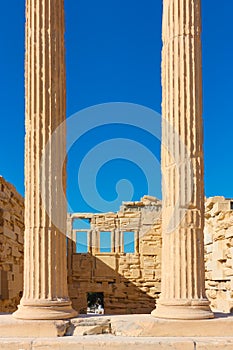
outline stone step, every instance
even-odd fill
[[[67,337],[52,339],[45,338],[37,339],[10,338],[0,339],[0,350],[42,350],[46,349],[57,350],[100,350],[98,349],[107,350],[121,350],[127,348],[127,350],[204,350],[233,350],[233,338],[224,338],[220,337],[216,338],[209,338],[205,337],[201,338],[151,338],[119,337],[115,337],[112,335],[100,335],[102,336]]]

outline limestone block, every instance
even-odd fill
[[[141,254],[144,255],[150,255],[152,256],[157,255],[161,256],[161,247],[156,247],[152,244],[153,245],[149,245],[143,244],[142,247]]]
[[[106,278],[111,278],[111,279],[116,277],[116,273],[115,269],[112,269],[109,265],[103,264],[98,258],[96,261],[96,266],[94,270],[94,274],[95,278],[98,278],[102,280],[102,281]],[[114,260],[112,264],[114,267]]]
[[[230,277],[230,285],[232,291],[233,289],[233,277]]]
[[[226,290],[231,291],[231,282],[229,281],[228,280],[225,284]]]
[[[3,210],[2,213],[2,218],[10,222],[12,221],[11,213],[7,210]]]
[[[223,212],[226,211],[230,210],[230,201],[223,201],[221,202],[216,202],[213,207],[211,211],[211,215],[214,216],[218,215],[219,213],[223,211]]]
[[[205,245],[212,244],[213,242],[213,235],[205,225],[204,232],[204,243]]]
[[[91,275],[91,261],[84,258],[83,260],[81,257],[81,255],[80,255],[76,254],[78,255],[73,255],[73,269],[74,273],[79,275],[82,276],[90,277]]]
[[[111,255],[97,255],[96,262],[97,266],[96,267],[97,270],[99,265],[100,267],[101,263],[109,267],[113,270],[116,270],[116,260],[114,254],[113,256]]]
[[[16,338],[15,338],[11,337],[13,338],[4,339],[0,339],[0,346],[1,350],[19,350],[17,349],[24,350],[31,350],[32,348],[32,340],[16,340]],[[9,335],[8,336],[9,338]]]
[[[209,244],[205,246],[205,253],[208,254],[212,253],[213,251],[213,245],[211,244]]]
[[[141,274],[141,270],[139,269],[134,269],[130,271],[131,277],[135,279],[136,279],[140,278]]]
[[[75,335],[73,336],[82,335],[95,335],[99,334],[108,333],[110,332],[110,319],[105,317],[101,318],[101,317],[97,318],[93,317],[87,318],[89,317],[82,317],[80,318],[76,318],[71,320],[71,325],[67,331],[66,335]]]
[[[218,285],[218,282],[214,281],[206,281],[206,288],[208,289],[209,288],[213,289],[217,289]]]
[[[225,313],[230,313],[232,312],[233,302],[232,300],[227,300],[220,297],[218,297],[216,301],[216,308],[217,310],[222,312]]]
[[[198,339],[196,343],[196,349],[194,350],[232,350],[233,348],[233,340],[231,339],[224,339],[226,340],[220,339],[216,339],[202,340]]]
[[[139,257],[137,255],[131,254],[125,254],[124,264],[129,265],[127,266],[138,265],[140,262]]]
[[[130,270],[136,269],[140,268],[140,265],[138,264],[130,264]]]
[[[225,263],[225,267],[230,268],[232,268],[232,259],[227,259]]]
[[[220,213],[216,224],[215,226],[215,230],[218,231],[222,230],[226,230],[233,225],[233,218],[231,213]]]
[[[22,234],[22,229],[18,226],[14,224],[14,232],[18,235]]]
[[[13,272],[16,276],[17,275],[20,273],[20,268],[19,264],[14,264],[13,267]]]
[[[227,248],[225,240],[220,240],[222,241],[214,241],[213,244],[213,253],[212,257],[213,261],[227,260]],[[223,237],[225,238],[224,235]]]
[[[156,219],[160,214],[156,213],[155,215],[153,212],[144,212],[142,217],[141,220],[142,224],[145,225],[151,225],[149,226],[153,225],[153,224]]]
[[[19,258],[22,257],[23,259],[22,255],[19,251],[18,247],[14,246],[12,248],[12,256],[17,257],[15,258]]]
[[[9,238],[15,241],[17,237],[15,233],[11,230],[5,226],[4,227],[4,235]]]
[[[155,268],[155,261],[153,260],[146,259],[148,260],[144,260],[144,268],[148,269],[152,269]]]
[[[153,287],[150,287],[149,293],[152,294],[156,293],[160,293],[161,291],[161,283],[154,283]]]
[[[205,206],[206,212],[208,209],[212,209],[215,203],[221,201],[219,202],[224,202],[225,198],[222,196],[213,196],[215,197],[210,197],[205,199]]]
[[[206,264],[206,267],[207,271],[212,271],[212,279],[217,281],[220,280],[224,280],[226,278],[220,262],[218,261],[214,261],[212,260]]]
[[[9,243],[3,243],[1,249],[2,250],[1,255],[1,260],[3,261],[7,259],[10,254],[11,256],[12,249]]]
[[[119,271],[122,270],[123,271],[124,270],[128,270],[130,266],[128,265],[130,264],[123,264],[119,266]]]
[[[233,236],[233,226],[230,227],[226,229],[225,238],[232,238]]]
[[[144,278],[149,279],[150,280],[154,278],[154,271],[149,269],[148,271],[148,269],[144,269],[143,274]]]
[[[208,298],[211,299],[216,299],[217,297],[217,291],[212,289],[213,290],[207,290],[206,293]]]
[[[206,271],[205,274],[205,279],[208,280],[212,280],[212,271]]]
[[[17,240],[20,245],[23,245],[24,243],[24,237],[23,233],[19,233],[21,234],[18,234],[18,236]]]
[[[225,278],[231,276],[233,276],[233,269],[231,268],[225,268],[223,269],[224,273],[224,276]]]

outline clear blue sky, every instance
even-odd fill
[[[93,1],[65,0],[66,16],[67,88],[67,117],[84,108],[106,102],[130,102],[146,106],[160,113],[161,96],[160,71],[162,0],[121,0],[115,1],[107,0]],[[207,196],[220,195],[233,198],[232,176],[233,172],[232,140],[233,128],[233,64],[233,33],[232,24],[233,2],[229,0],[223,2],[202,0],[203,36],[203,64],[204,112],[205,188]],[[1,80],[1,101],[0,174],[16,186],[19,192],[23,194],[24,130],[24,0],[13,0],[1,2],[1,54],[0,58]],[[146,178],[140,168],[132,162],[120,159],[104,164],[97,176],[98,191],[108,200],[113,200],[116,194],[115,185],[119,179],[126,178],[132,182],[134,189],[133,199],[138,199],[147,192]],[[78,163],[82,156],[79,150],[94,144],[112,137],[116,131],[111,129],[88,134],[83,143],[76,145],[70,150],[68,172],[68,193],[72,208],[76,211],[90,211],[93,209],[81,199],[77,183]],[[134,135],[131,129],[130,134],[132,138],[143,143],[147,136],[140,133]],[[128,130],[122,127],[117,137],[126,137]],[[159,158],[159,152],[157,144],[152,147]]]

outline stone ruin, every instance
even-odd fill
[[[145,196],[138,202],[124,202],[118,213],[103,213],[99,214],[87,213],[75,213],[67,215],[67,257],[69,294],[74,308],[80,313],[87,313],[87,293],[103,293],[105,314],[130,314],[149,313],[154,309],[154,305],[160,294],[161,288],[161,249],[162,245],[161,228],[161,202],[152,196]],[[233,200],[222,197],[212,197],[205,200],[205,227],[204,231],[205,255],[205,282],[206,292],[213,311],[228,313],[232,311],[233,302]],[[16,309],[23,291],[24,207],[24,200],[12,185],[0,177],[0,312],[12,312]],[[77,245],[79,232],[86,234],[86,252],[80,252]],[[101,232],[109,233],[111,245],[101,251]],[[90,222],[88,229],[78,228],[74,223],[83,220]],[[130,253],[123,235],[128,232],[132,233],[131,240]]]
[[[165,337],[171,336],[196,337],[180,341],[165,339],[165,348],[184,349],[204,349],[197,336],[230,336],[232,349],[232,317],[215,317],[209,305],[231,310],[231,282],[232,270],[231,259],[232,201],[223,199],[210,201],[206,209],[206,255],[204,251],[204,228],[205,222],[204,199],[204,177],[202,105],[201,0],[163,0],[162,45],[162,126],[161,159],[163,208],[161,218],[161,236],[159,236],[159,221],[152,224],[151,229],[143,231],[149,216],[144,201],[152,199],[144,198],[137,205],[128,203],[118,214],[94,215],[90,218],[95,229],[89,232],[88,252],[84,255],[74,252],[73,226],[68,227],[69,237],[65,236],[67,219],[65,194],[66,190],[66,88],[64,30],[64,0],[26,0],[25,57],[25,102],[26,107],[25,166],[24,280],[22,297],[17,310],[12,316],[0,315],[0,336],[9,336],[9,330],[16,336],[46,337],[72,335],[69,329],[88,322],[84,317],[74,318],[78,313],[73,307],[69,297],[68,286],[75,306],[80,311],[85,311],[85,293],[100,290],[105,292],[105,307],[113,313],[126,308],[126,312],[144,312],[152,307],[152,299],[156,300],[160,269],[159,252],[161,248],[161,294],[151,315],[117,318],[112,317],[108,329],[115,335]],[[7,215],[11,208],[6,207],[1,224],[1,248],[6,253],[1,265],[1,281],[7,281],[9,292],[14,290],[14,273],[21,270],[19,236],[14,230],[14,226],[21,228],[15,217],[15,211]],[[52,348],[73,342],[74,348],[93,349],[100,348],[122,348],[122,338],[114,339],[110,337],[100,341],[87,343],[81,339],[76,345],[76,339],[53,344]],[[160,348],[161,341],[133,340],[125,337],[124,343],[129,349]],[[105,225],[111,234],[111,251],[102,252],[97,239],[98,233]],[[121,238],[127,230],[134,230],[134,253],[124,252]],[[30,339],[25,346],[29,349],[44,347],[38,342]],[[10,301],[19,296],[13,292],[8,295],[1,282],[1,291]],[[12,248],[6,249],[7,239],[11,240]],[[4,226],[9,236],[13,232],[11,238],[4,236]],[[8,201],[14,205],[14,194]],[[94,328],[87,334],[96,334]],[[153,256],[149,253],[153,245]],[[138,303],[139,311],[133,306]],[[49,347],[47,340],[42,343]],[[218,302],[220,296],[224,303]],[[127,305],[122,300],[126,297]]]
[[[66,190],[66,105],[66,78],[64,33],[65,29],[64,0],[37,0],[26,1],[25,52],[25,185],[25,212],[24,281],[23,294],[17,311],[13,314],[14,318],[26,320],[52,320],[69,319],[78,315],[72,307],[68,292],[66,254],[66,239],[64,233],[66,229],[66,200],[64,194]],[[163,43],[162,56],[162,128],[161,157],[163,210],[162,215],[162,243],[161,294],[155,310],[151,313],[154,318],[201,320],[214,318],[205,290],[204,265],[204,175],[202,115],[202,62],[201,39],[201,0],[191,0],[177,4],[175,0],[164,0],[162,34]]]
[[[225,197],[218,196],[216,197],[208,198],[205,203],[205,227],[204,231],[205,253],[205,284],[207,296],[211,302],[211,306],[214,311],[221,311],[227,313],[232,312],[233,304],[233,200],[223,198]]]
[[[6,182],[2,176],[0,176],[0,312],[11,312],[15,311],[22,295],[23,287],[23,269],[24,235],[24,200],[23,198],[10,183]]]
[[[112,314],[150,313],[154,309],[155,301],[158,297],[160,292],[161,272],[161,202],[154,197],[144,196],[139,202],[124,202],[118,213],[94,214],[68,214],[68,277],[69,295],[72,301],[73,307],[81,313],[87,311],[87,292],[103,293],[105,313]],[[87,237],[86,253],[78,253],[77,240],[80,232],[86,233]],[[78,219],[90,220],[90,230],[73,229],[73,222]],[[109,234],[109,244],[106,248],[101,240],[101,234]],[[128,249],[129,243],[125,239],[128,233],[130,237],[130,254]]]

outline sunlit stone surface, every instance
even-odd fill
[[[62,167],[61,159],[66,150],[65,141],[66,133],[57,133],[53,143],[47,152],[44,167],[41,166],[42,156],[46,144],[56,129],[65,119],[65,73],[64,50],[64,5],[63,0],[27,0],[26,5],[26,121],[25,158],[25,240],[24,269],[24,286],[23,297],[18,309],[14,314],[15,318],[30,319],[61,319],[73,317],[76,313],[71,307],[71,303],[68,296],[66,262],[66,238],[64,234],[66,226],[66,206],[59,183],[63,182],[65,188],[65,176],[61,180],[60,175]],[[52,222],[52,218],[57,218],[56,225]],[[41,198],[44,194],[44,202]]]
[[[162,158],[163,192],[162,237],[163,241],[162,256],[162,292],[157,308],[152,313],[155,317],[182,319],[200,319],[213,317],[205,292],[204,269],[204,247],[203,240],[204,218],[203,150],[202,111],[202,79],[201,56],[201,42],[200,38],[201,30],[200,0],[164,0],[163,19],[162,85],[163,93],[162,112],[163,116],[162,135]]]

